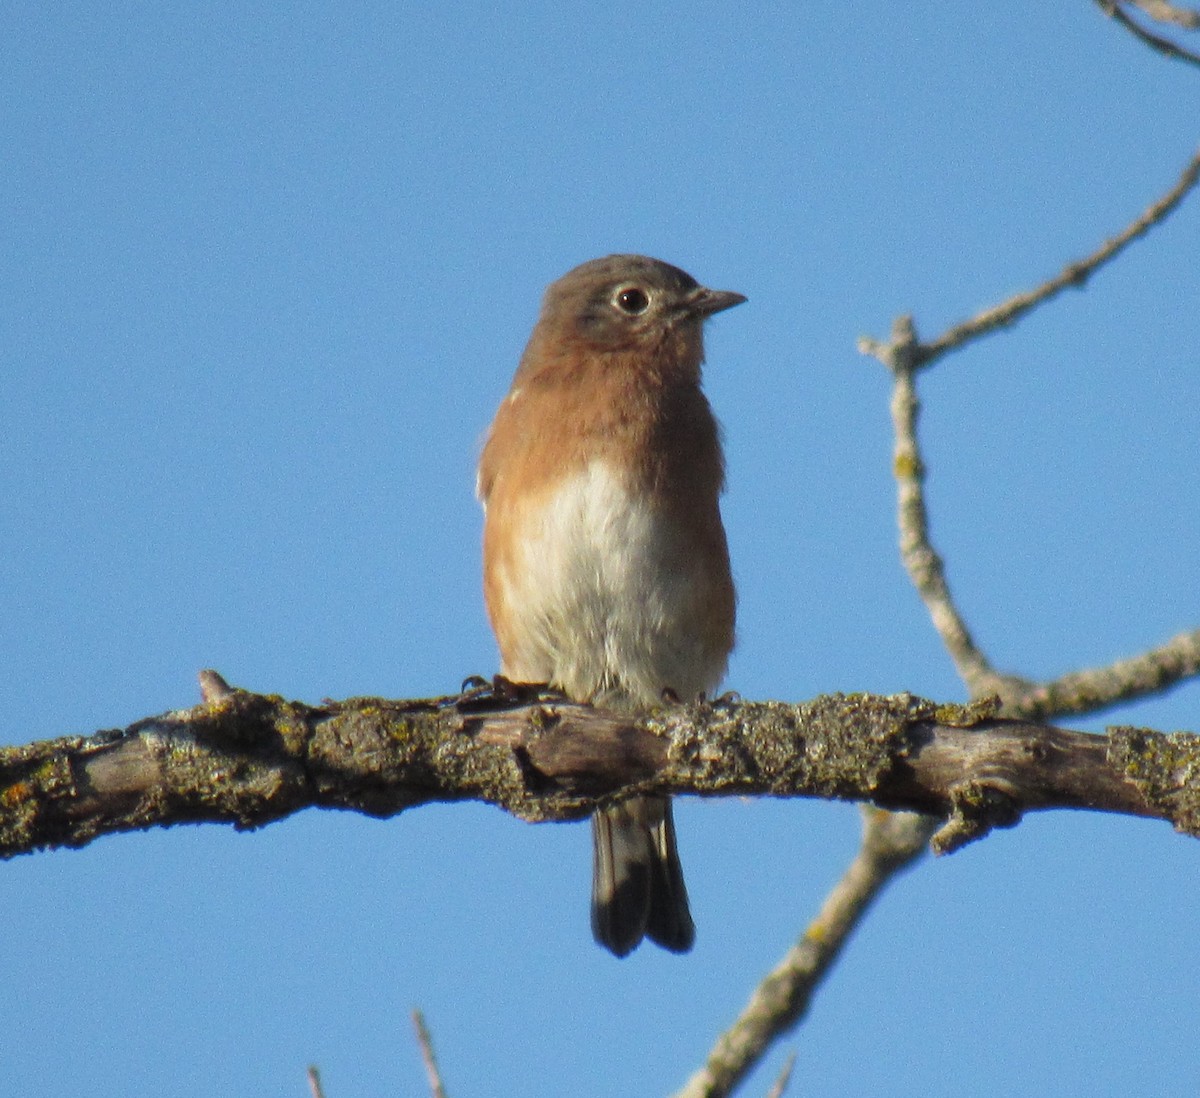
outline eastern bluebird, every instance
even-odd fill
[[[577,700],[629,711],[660,704],[665,695],[689,701],[718,687],[734,642],[735,595],[718,501],[725,481],[719,427],[701,388],[704,319],[747,299],[738,293],[705,289],[682,270],[646,256],[615,255],[582,264],[551,285],[509,391],[494,418],[479,463],[477,493],[485,509],[483,556],[485,598],[506,678],[516,682],[548,683]],[[617,956],[625,956],[646,936],[671,951],[687,952],[695,940],[668,796],[641,795],[608,805],[594,813],[593,935]]]

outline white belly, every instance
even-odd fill
[[[505,674],[522,681],[551,681],[576,698],[656,704],[667,687],[685,701],[715,689],[724,673],[727,652],[702,636],[704,585],[703,564],[690,552],[686,537],[659,511],[630,493],[603,463],[594,462],[522,518],[521,528],[528,533],[515,557],[519,564],[500,577],[502,595],[510,613],[520,622],[520,642],[506,661]]]

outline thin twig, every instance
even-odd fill
[[[845,873],[826,898],[816,918],[775,969],[765,977],[734,1024],[718,1038],[704,1066],[681,1089],[675,1098],[724,1098],[750,1070],[773,1041],[801,1019],[809,1007],[813,993],[872,902],[894,876],[921,855],[936,825],[927,817],[910,814],[897,814],[866,808],[863,845]]]
[[[1127,29],[1137,38],[1152,49],[1165,57],[1200,66],[1200,55],[1192,52],[1163,36],[1150,31],[1129,16],[1116,0],[1095,0],[1102,11]],[[1146,5],[1139,3],[1138,7],[1146,11]],[[1191,13],[1179,13],[1186,16]]]
[[[994,693],[1004,696],[1012,692],[1011,681],[999,675],[974,640],[952,597],[944,572],[943,561],[931,543],[924,493],[925,468],[918,443],[917,428],[920,406],[916,392],[913,370],[905,363],[894,369],[894,383],[891,410],[895,434],[895,445],[893,469],[897,485],[897,512],[901,558],[910,578],[925,604],[935,628],[972,696],[979,697]],[[902,320],[893,331],[893,346],[915,338]]]
[[[1010,702],[1006,710],[1010,715],[1028,719],[1041,717],[1092,714],[1130,700],[1144,698],[1171,688],[1186,679],[1200,674],[1200,630],[1177,635],[1162,645],[1135,656],[1101,667],[1072,672],[1053,680],[1029,685],[1026,693]]]
[[[1159,22],[1170,23],[1189,30],[1200,30],[1200,11],[1191,11],[1180,7],[1165,0],[1130,0],[1130,2],[1151,18]]]
[[[911,370],[902,367],[894,372],[892,414],[896,437],[894,467],[898,490],[898,513],[901,558],[958,673],[975,699],[992,693],[1002,697],[1007,715],[1029,719],[1051,719],[1095,713],[1122,702],[1156,694],[1200,673],[1200,630],[1184,633],[1151,650],[1106,666],[1076,671],[1042,683],[998,673],[974,641],[945,580],[943,561],[931,542],[923,487],[925,470],[916,433],[920,407]],[[899,329],[893,333],[893,343],[903,343],[904,333]]]
[[[1190,161],[1173,187],[1122,231],[1084,259],[1068,264],[1060,274],[1031,291],[1020,293],[951,328],[930,343],[921,343],[914,334],[911,320],[907,320],[907,331],[912,334],[906,346],[898,345],[894,333],[892,342],[882,343],[864,336],[858,343],[859,351],[877,358],[893,371],[906,366],[915,371],[926,368],[942,356],[1000,328],[1011,325],[1036,307],[1050,300],[1066,288],[1083,286],[1093,273],[1121,253],[1128,245],[1165,219],[1179,204],[1200,179],[1200,152]]]
[[[887,343],[861,339],[858,349],[879,359],[893,373],[892,415],[895,433],[894,475],[897,481],[901,556],[912,582],[920,594],[941,639],[973,698],[996,692],[1014,715],[1083,713],[1160,689],[1197,672],[1186,643],[1181,655],[1179,637],[1171,646],[1117,665],[1039,685],[998,673],[974,640],[951,595],[942,560],[932,544],[924,495],[925,470],[916,433],[920,407],[915,388],[915,374],[953,349],[1015,320],[1071,285],[1080,285],[1095,271],[1172,212],[1200,179],[1200,153],[1193,157],[1175,185],[1122,232],[1085,259],[1068,265],[1060,275],[1028,293],[1020,294],[952,328],[930,343],[919,342],[911,316],[898,317]]]
[[[893,372],[892,416],[896,435],[894,469],[897,485],[901,558],[961,676],[974,697],[993,692],[1001,694],[1011,715],[1079,713],[1162,690],[1188,676],[1200,673],[1200,631],[1179,637],[1144,655],[1103,668],[1075,673],[1042,685],[999,675],[973,639],[951,596],[941,559],[931,542],[924,496],[924,467],[916,433],[920,408],[915,389],[915,373],[956,347],[1011,323],[1068,287],[1081,285],[1097,269],[1171,213],[1200,179],[1199,153],[1190,162],[1175,186],[1117,237],[1036,290],[1018,295],[956,327],[928,345],[919,343],[911,317],[899,317],[887,344],[861,339],[859,349],[878,358]],[[920,816],[893,816],[866,808],[868,824],[862,849],[804,937],[757,989],[739,1020],[718,1042],[705,1066],[680,1093],[680,1098],[726,1095],[780,1033],[800,1020],[818,983],[875,897],[893,876],[918,857],[937,826]],[[906,835],[908,855],[881,866],[871,858],[877,834],[890,829]]]
[[[894,469],[898,490],[898,516],[901,558],[958,673],[974,698],[995,694],[1001,696],[1006,714],[1025,719],[1052,719],[1096,713],[1119,703],[1156,694],[1200,673],[1200,630],[1185,633],[1141,654],[1103,666],[1069,673],[1043,683],[998,673],[974,641],[945,580],[943,561],[931,542],[924,493],[925,467],[918,444],[917,425],[920,407],[911,370],[902,367],[895,371],[892,411],[896,439]],[[901,326],[893,334],[893,344],[902,346],[905,336]]]
[[[430,1036],[423,1014],[420,1010],[414,1008],[411,1013],[412,1021],[429,1082],[433,1098],[447,1098],[447,1094],[442,1081],[434,1053]]]
[[[307,1069],[307,1076],[312,1098],[325,1098],[317,1066],[311,1064]]]
[[[780,1073],[765,1098],[782,1098],[789,1083],[796,1059],[796,1055],[793,1051],[787,1058]]]

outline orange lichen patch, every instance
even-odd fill
[[[14,808],[31,797],[34,791],[33,785],[26,781],[17,781],[0,791],[0,804],[5,808]]]

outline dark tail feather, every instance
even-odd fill
[[[695,933],[677,849],[670,800],[665,796],[642,796],[618,803],[593,814],[594,867],[592,909],[592,927],[595,940],[621,958],[633,950],[645,936],[672,952],[686,952],[692,947]]]

